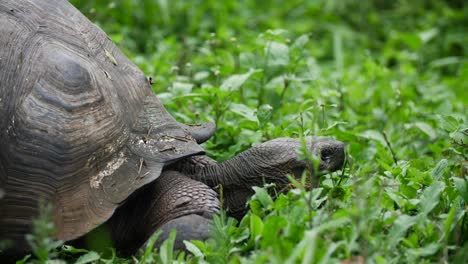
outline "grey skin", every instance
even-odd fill
[[[261,186],[266,183],[275,183],[278,190],[290,183],[286,176],[290,174],[298,178],[308,166],[306,162],[298,159],[298,151],[302,144],[300,139],[279,138],[258,145],[224,162],[219,163],[205,155],[192,156],[181,160],[164,168],[161,176],[153,183],[132,195],[116,212],[108,222],[115,245],[123,256],[134,254],[150,237],[155,231],[163,231],[155,246],[158,246],[167,238],[171,230],[177,230],[175,249],[185,249],[183,240],[204,240],[209,237],[211,220],[215,214],[219,213],[220,207],[219,197],[213,189],[221,185],[223,189],[224,206],[230,216],[241,219],[247,211],[246,203],[253,193],[252,186]],[[306,137],[307,150],[320,158],[319,171],[324,172],[332,172],[341,168],[345,158],[343,142],[321,137]],[[214,126],[206,124],[206,131],[197,131],[193,134],[199,144],[209,138],[214,131]]]

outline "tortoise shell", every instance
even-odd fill
[[[164,165],[187,156],[201,153],[202,149],[182,126],[170,116],[154,94],[144,74],[112,43],[107,35],[65,0],[1,0],[0,5],[0,117],[0,191],[4,194],[0,198],[0,237],[17,241],[20,247],[25,246],[24,235],[31,231],[31,220],[38,215],[38,200],[43,199],[54,205],[53,217],[59,239],[68,240],[79,237],[107,220],[113,213],[116,207],[137,189],[158,177]]]

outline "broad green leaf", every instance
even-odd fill
[[[437,116],[437,122],[440,128],[448,132],[452,132],[456,131],[459,127],[459,123],[456,118],[455,118],[452,116],[439,116],[441,115]]]
[[[199,240],[193,240],[189,243],[191,243],[199,249],[200,251],[205,252],[207,250],[204,242]]]
[[[459,193],[465,204],[468,204],[468,180],[457,177],[452,177],[453,182],[455,187]]]
[[[79,257],[75,264],[83,264],[90,263],[96,261],[100,259],[100,255],[97,253],[93,251],[89,252],[84,255]]]
[[[76,248],[72,246],[68,245],[64,245],[61,247],[61,251],[66,252],[68,252],[72,254],[86,253],[90,251],[86,249],[84,249]]]
[[[462,61],[460,57],[452,56],[448,57],[446,57],[438,59],[431,61],[431,63],[429,65],[434,68],[443,67],[450,65],[455,64],[461,63]]]
[[[235,91],[239,89],[249,78],[251,75],[258,71],[251,69],[246,73],[242,74],[237,74],[229,76],[228,78],[224,80],[220,87],[221,91]]]
[[[23,264],[27,263],[27,261],[31,258],[31,254],[30,256],[29,254],[25,256],[20,260],[16,261],[16,264]]]
[[[418,50],[421,46],[423,43],[423,42],[420,37],[416,34],[412,33],[399,33],[400,37],[403,42],[412,49],[414,50]]]
[[[345,241],[340,241],[336,243],[331,243],[327,248],[327,250],[325,254],[321,259],[319,263],[322,264],[326,264],[331,263],[330,258],[333,253],[340,247],[344,245],[345,245]]]
[[[449,241],[450,237],[450,234],[454,226],[455,218],[456,213],[458,208],[458,203],[460,198],[456,197],[459,199],[455,199],[452,205],[445,221],[444,227],[445,235],[445,240],[448,241]]]
[[[339,30],[335,29],[334,31],[333,29],[333,54],[335,62],[335,66],[339,73],[341,73],[343,68],[344,63],[344,59],[343,52],[344,54],[343,47],[343,39],[342,34]]]
[[[277,243],[278,235],[279,237],[279,232],[283,229],[287,228],[288,224],[288,222],[284,217],[278,216],[273,216],[269,218],[268,218],[264,224],[264,226],[262,236],[262,247],[265,248],[269,247],[273,245],[273,243]]]
[[[171,89],[173,93],[177,96],[182,96],[190,94],[194,85],[189,83],[174,82]]]
[[[439,30],[437,28],[433,28],[419,33],[419,36],[423,43],[427,43],[428,42],[432,39],[439,34]]]
[[[442,177],[445,170],[448,166],[448,160],[446,159],[442,159],[437,163],[436,167],[432,170],[431,177],[434,179],[438,180]]]
[[[285,264],[289,264],[298,263],[297,259],[299,259],[301,255],[304,255],[301,263],[305,264],[308,263],[313,263],[312,261],[314,257],[315,253],[317,237],[318,235],[318,231],[314,229],[313,230],[309,230],[305,232],[304,237],[295,247],[293,251],[285,262]]]
[[[263,126],[265,124],[270,121],[270,120],[272,116],[272,112],[273,108],[269,105],[267,104],[263,104],[265,105],[261,105],[257,110],[257,117],[259,124]]]
[[[428,124],[424,122],[417,122],[413,124],[416,126],[414,127],[416,127],[427,135],[432,140],[436,138],[436,133],[432,127]]]
[[[414,217],[407,215],[403,214],[398,217],[395,221],[392,227],[389,232],[387,240],[387,249],[390,250],[394,248],[404,237],[408,229],[416,223],[416,217]]]
[[[273,41],[267,43],[265,49],[265,54],[267,61],[267,66],[271,67],[272,66],[283,66],[288,65],[290,61],[289,56],[289,50],[288,46],[282,43]]]
[[[317,230],[310,230],[313,232],[306,232],[305,236],[304,243],[305,244],[303,248],[304,254],[303,258],[301,262],[302,264],[306,264],[313,263],[315,258],[315,253],[317,246],[316,246],[318,238],[318,235],[319,231]]]
[[[230,105],[230,109],[232,112],[237,114],[245,118],[245,119],[256,123],[258,120],[256,115],[255,110],[243,104],[231,103]]]
[[[161,10],[161,12],[159,12],[159,16],[160,14],[166,24],[169,23],[171,17],[170,14],[171,8],[169,7],[168,0],[157,0],[157,2]]]
[[[320,233],[327,230],[332,229],[336,229],[344,226],[352,220],[348,217],[339,217],[341,218],[333,219],[322,224],[316,228]]]
[[[257,238],[257,237],[261,235],[263,231],[264,226],[263,222],[261,218],[254,214],[251,214],[250,217],[250,230],[251,238],[254,242]]]
[[[247,52],[242,52],[239,56],[239,60],[244,69],[256,68],[258,66],[259,62],[257,58],[253,53]]]
[[[202,71],[195,73],[193,77],[194,80],[197,81],[201,81],[207,79],[210,75],[211,74],[207,71]]]
[[[169,236],[163,243],[160,248],[160,258],[162,263],[167,264],[172,263],[173,259],[174,244],[175,242],[176,234],[176,230],[172,230],[169,235]]]
[[[436,181],[430,186],[426,188],[421,196],[420,201],[421,213],[423,214],[427,214],[431,211],[438,205],[440,198],[440,196],[441,192],[445,189],[445,185],[444,183],[440,181]]]
[[[266,31],[266,34],[276,36],[285,36],[288,32],[287,30],[279,28],[280,29],[270,29]]]
[[[154,261],[153,254],[152,254],[154,250],[154,245],[159,237],[161,235],[162,231],[156,231],[145,244],[145,249],[142,256],[141,255],[139,263],[140,262],[142,263]]]
[[[426,257],[431,256],[437,253],[442,245],[436,243],[432,243],[423,247],[414,249],[410,249],[409,248],[408,253],[418,257]]]
[[[306,45],[309,40],[309,39],[308,35],[302,35],[296,39],[293,45],[293,47],[295,47],[301,49]]]
[[[368,130],[364,132],[357,135],[359,136],[367,139],[374,140],[380,143],[384,146],[386,145],[386,142],[382,134],[382,133],[379,132],[374,130]]]
[[[255,187],[252,187],[255,192],[254,196],[251,198],[258,199],[264,208],[268,208],[267,209],[272,207],[274,202],[268,193],[264,188],[253,186]]]
[[[453,139],[454,142],[458,144],[466,144],[467,141],[468,143],[468,129],[465,129],[465,131],[456,131],[449,134],[450,138]]]
[[[204,255],[200,249],[195,245],[189,241],[184,240],[183,243],[185,244],[186,250],[193,254],[193,255],[197,257],[202,258],[204,257]]]

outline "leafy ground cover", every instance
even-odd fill
[[[468,129],[466,109],[468,101],[468,6],[462,1],[362,1],[342,0],[290,1],[268,0],[261,1],[161,0],[82,1],[72,0],[73,4],[101,27],[154,82],[153,88],[170,112],[180,121],[190,123],[213,121],[217,124],[217,135],[204,145],[211,156],[222,161],[257,143],[276,137],[330,136],[347,143],[347,161],[344,170],[310,180],[306,172],[301,180],[290,180],[295,188],[283,193],[274,192],[273,186],[257,187],[249,205],[251,210],[239,223],[223,214],[215,219],[212,238],[204,242],[196,241],[186,242],[189,253],[173,252],[173,236],[159,249],[146,251],[132,259],[119,259],[110,249],[90,251],[64,246],[58,251],[53,250],[46,231],[51,227],[38,220],[36,231],[30,238],[36,247],[37,259],[67,259],[82,263],[138,262],[143,263],[316,263],[386,263],[465,263],[468,258],[468,166],[467,159]],[[311,182],[318,181],[316,188],[307,188]]]

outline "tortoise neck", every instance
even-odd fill
[[[239,155],[221,163],[208,165],[202,168],[198,173],[194,175],[193,179],[201,181],[211,187],[214,187],[218,185],[223,185],[227,189],[244,186],[251,186],[255,184],[248,179],[253,179],[256,177],[250,177],[257,171],[248,159],[242,154]]]

